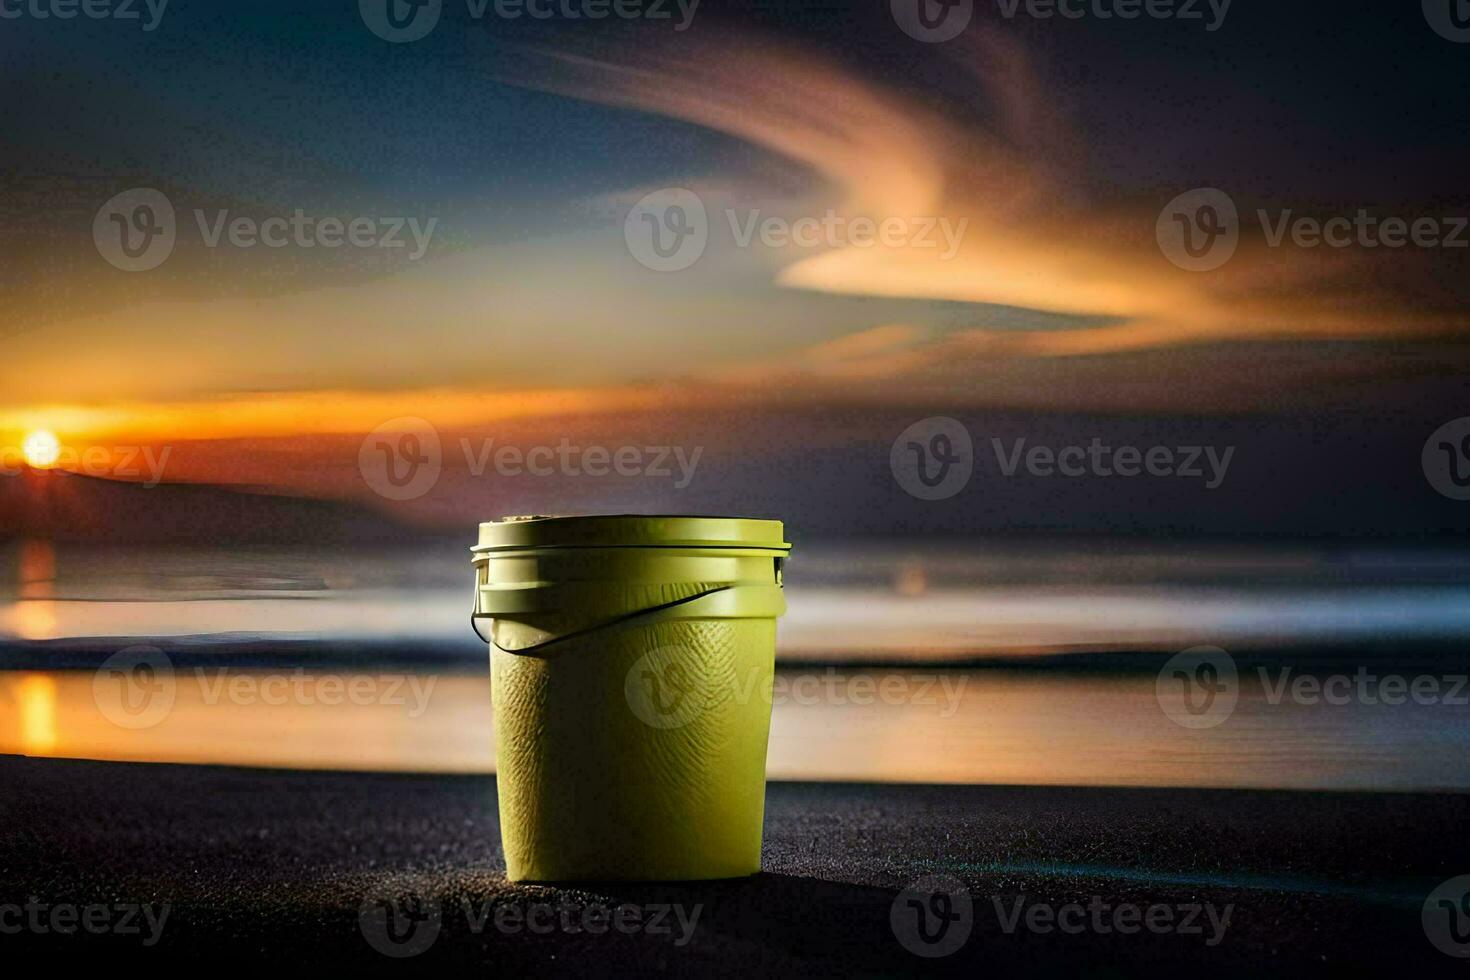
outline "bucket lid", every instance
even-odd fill
[[[787,552],[792,547],[785,540],[782,521],[734,517],[624,514],[592,516],[528,516],[508,517],[480,524],[478,545],[471,550],[478,553],[512,550],[569,547],[672,547],[760,549]]]

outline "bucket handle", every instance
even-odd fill
[[[471,628],[481,640],[504,652],[515,654],[528,654],[537,652],[560,642],[581,637],[597,631],[655,615],[676,607],[703,599],[716,594],[729,591],[737,586],[731,585],[720,586],[696,594],[632,612],[567,633],[556,636],[537,644],[512,650],[502,647],[492,639],[485,638],[478,628],[477,618],[493,618],[493,614],[478,612],[479,583],[477,579],[476,585],[475,604],[470,615]]]

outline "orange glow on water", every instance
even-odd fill
[[[55,680],[50,676],[32,673],[23,675],[14,686],[14,695],[18,704],[19,746],[26,755],[47,755],[55,750],[58,740],[56,716],[57,689]]]

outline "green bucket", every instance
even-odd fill
[[[511,880],[695,880],[743,876],[759,872],[776,619],[785,611],[781,569],[789,550],[781,522],[738,518],[622,515],[617,516],[508,518],[482,524],[473,554],[476,576],[474,619],[488,618],[502,848]]]

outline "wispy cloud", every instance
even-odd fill
[[[1385,286],[1423,258],[1406,249],[1396,253],[1268,248],[1248,212],[1242,246],[1227,265],[1204,275],[1168,263],[1153,238],[1158,209],[1178,190],[1118,202],[1090,198],[1087,135],[1068,121],[1042,68],[1016,43],[978,29],[943,50],[973,82],[983,111],[944,111],[872,75],[862,76],[797,49],[772,43],[701,45],[689,38],[626,64],[544,52],[528,83],[557,92],[679,118],[736,136],[806,166],[826,181],[825,191],[808,208],[833,208],[846,218],[944,219],[966,231],[954,256],[908,242],[859,247],[848,244],[793,256],[775,275],[784,286],[833,294],[946,300],[1106,318],[1105,324],[1027,333],[1006,344],[1013,355],[1055,356],[1251,338],[1368,338],[1436,334],[1464,328],[1464,316],[1407,307]],[[976,309],[974,327],[994,329],[983,309]],[[908,365],[895,357],[895,372]]]

